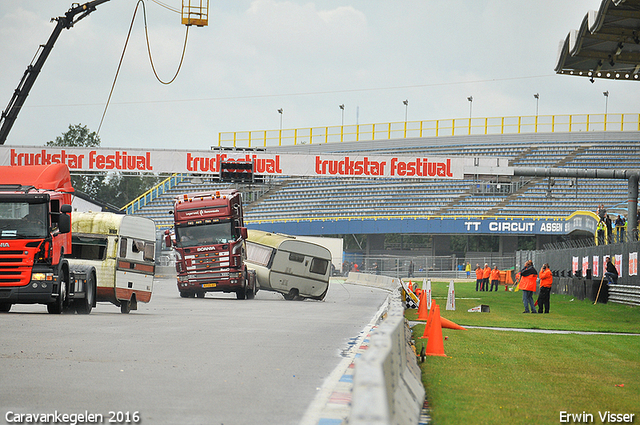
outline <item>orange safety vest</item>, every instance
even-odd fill
[[[553,278],[552,273],[548,268],[540,273],[540,286],[543,287],[549,287],[549,289],[552,285]]]
[[[487,267],[484,268],[483,273],[483,278],[489,278],[491,273],[491,268],[487,266]]]
[[[478,267],[475,272],[476,272],[476,278],[478,279],[482,279],[483,277],[483,269],[479,267]]]
[[[520,281],[519,288],[521,290],[526,290],[534,292],[536,291],[536,286],[537,274],[534,274],[526,276],[522,276]]]
[[[491,271],[491,275],[490,277],[491,281],[498,280],[499,280],[500,275],[500,271],[496,269],[495,269]]]

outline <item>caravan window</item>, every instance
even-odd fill
[[[304,262],[304,255],[296,253],[290,253],[289,256],[289,260],[292,261],[301,263]]]
[[[272,248],[264,246],[249,242],[246,242],[247,254],[247,261],[252,262],[261,266],[269,267],[271,260],[272,254],[274,250]]]
[[[144,249],[144,255],[143,257],[144,261],[154,261],[155,247],[155,243],[151,242],[145,242]]]
[[[119,257],[124,258],[128,257],[127,256],[127,242],[128,242],[127,238],[124,237],[120,239],[120,246],[119,253]]]
[[[66,254],[67,258],[75,259],[94,260],[100,261],[105,260],[106,256],[108,240],[106,238],[79,236],[74,235],[72,238],[72,251],[70,255]]]
[[[311,263],[310,272],[318,274],[323,275],[326,273],[328,267],[329,261],[324,259],[314,258],[313,258]]]

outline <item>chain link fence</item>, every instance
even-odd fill
[[[471,265],[470,278],[475,280],[475,270],[477,263],[482,268],[486,263],[492,268],[496,266],[501,270],[513,269],[515,265],[515,256],[480,256],[458,257],[454,255],[448,256],[393,256],[389,255],[379,256],[374,255],[366,256],[367,255],[345,253],[345,260],[340,272],[344,277],[350,271],[375,274],[396,278],[409,278],[466,279],[468,274],[465,270],[467,262]]]

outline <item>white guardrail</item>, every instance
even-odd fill
[[[401,298],[401,285],[398,279],[377,275],[361,273],[349,273],[346,283],[370,286],[391,291],[389,301],[387,316],[371,335],[369,347],[354,363],[353,387],[351,401],[351,410],[348,421],[349,425],[373,425],[418,424],[425,394],[421,379],[421,372],[414,352],[410,345],[411,333],[407,322],[404,317],[404,305]]]

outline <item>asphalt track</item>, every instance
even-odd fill
[[[103,417],[90,423],[132,423],[136,411],[142,424],[299,424],[326,379],[342,361],[341,353],[372,319],[388,295],[385,291],[333,282],[324,301],[286,301],[278,294],[260,291],[254,300],[237,300],[230,294],[209,293],[205,299],[182,299],[178,295],[174,279],[156,279],[152,300],[127,315],[121,314],[119,308],[107,303],[99,304],[89,316],[71,315],[48,315],[44,305],[14,305],[10,313],[0,314],[0,359],[2,366],[0,377],[0,423],[16,423],[8,412],[43,414],[95,414]]]

